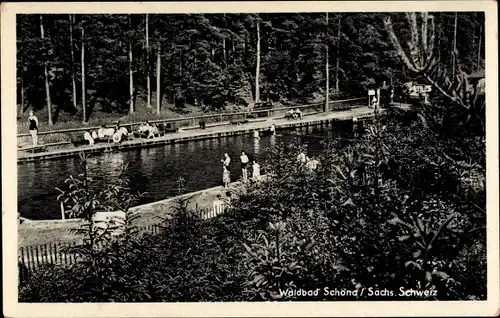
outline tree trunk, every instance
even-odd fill
[[[453,45],[452,64],[452,76],[453,74],[452,80],[453,84],[455,82],[456,68],[456,45],[457,27],[458,14],[459,13],[455,12],[455,17],[454,32]]]
[[[131,115],[134,111],[134,93],[133,72],[133,62],[132,45],[132,41],[131,36],[129,36],[128,43],[129,48],[128,52],[129,58],[129,91],[130,95],[129,106],[130,108],[129,111]],[[131,18],[130,14],[128,15],[129,23],[129,30],[132,31]]]
[[[146,46],[146,54],[147,84],[147,107],[149,108],[153,107],[151,105],[151,93],[150,72],[150,60],[149,39],[149,16],[147,13],[145,18]]]
[[[182,65],[183,67],[182,62],[182,48],[180,49],[179,62],[179,69],[180,77],[182,77],[183,72]]]
[[[46,99],[48,111],[48,125],[53,125],[52,114],[52,109],[50,93],[50,88],[48,70],[48,61],[45,61],[44,64],[45,85],[46,93]],[[44,39],[43,17],[44,16],[40,15],[40,22],[41,38]]]
[[[75,71],[75,65],[74,52],[73,31],[73,27],[74,21],[73,14],[69,14],[70,26],[70,43],[71,63],[71,68],[72,88],[72,96],[73,106],[76,110],[77,106],[76,90]]]
[[[337,40],[336,59],[335,78],[335,88],[336,92],[339,92],[339,71],[340,53],[340,49],[341,29],[341,16],[339,16],[337,30]]]
[[[19,113],[20,117],[23,114],[25,101],[25,93],[24,82],[22,78],[21,79],[21,103]]]
[[[476,67],[478,71],[480,69],[481,53],[482,37],[483,27],[481,23],[480,27],[479,40],[477,59],[477,65]]]
[[[21,52],[20,71],[20,77],[21,95],[21,103],[19,111],[19,117],[23,114],[25,101],[25,96],[24,79],[23,81],[24,73],[24,58],[22,53]]]
[[[232,63],[234,66],[236,59],[236,55],[235,44],[233,40],[231,40],[232,46]]]
[[[257,35],[256,60],[256,65],[255,86],[255,103],[258,103],[260,100],[260,89],[259,85],[260,67],[260,23],[261,22],[257,21]]]
[[[223,41],[223,57],[225,65],[226,68],[227,66],[227,58],[226,43],[226,39],[224,36]],[[225,13],[223,14],[224,20],[224,24],[226,30],[227,28],[227,23]]]
[[[226,43],[226,39],[224,38],[222,43],[223,49],[223,55],[224,65],[226,68],[227,64],[227,60]]]
[[[86,94],[85,65],[85,40],[84,36],[85,36],[83,23],[84,23],[83,19],[82,18],[81,37],[81,75],[82,97],[82,106],[83,118],[83,122],[87,122],[86,105]]]
[[[160,114],[161,106],[161,101],[162,97],[161,92],[161,42],[158,42],[157,61],[156,80],[157,84],[156,82],[157,89],[156,87],[157,93],[157,112],[158,116]]]
[[[329,108],[329,89],[330,91],[329,82],[329,49],[328,40],[327,38],[326,49],[326,58],[325,56],[326,64],[326,85],[325,100],[324,111],[327,112],[328,112]],[[328,29],[328,11],[326,14],[326,23]],[[327,32],[327,36],[328,38],[328,34]]]

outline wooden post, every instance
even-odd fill
[[[58,260],[58,258],[57,251],[58,253],[57,245],[56,243],[53,243],[52,247],[54,255],[54,264],[57,264]]]
[[[67,265],[68,263],[68,256],[66,252],[64,254],[64,264]]]
[[[42,255],[41,252],[39,253],[39,247],[41,246],[36,246],[35,248],[35,252],[36,266],[38,267],[40,266],[40,262],[39,255],[40,254],[40,257]]]
[[[63,202],[60,202],[61,217],[64,221],[65,217],[65,213],[64,206]]]
[[[375,104],[375,108],[374,106],[375,110],[379,111],[378,110],[380,103],[380,89],[377,89],[376,92],[377,102]]]
[[[47,263],[49,263],[49,255],[47,243],[43,246],[43,247],[42,264]],[[43,262],[43,254],[45,257],[45,262]]]
[[[27,258],[27,263],[29,264],[29,268],[31,272],[33,272],[35,267],[34,264],[34,255],[33,250],[31,246],[27,246],[26,248]],[[33,258],[33,262],[32,260]]]
[[[20,262],[23,267],[24,268],[19,268],[19,270],[21,274],[21,279],[25,280],[27,278],[25,277],[24,276],[24,270],[22,269],[26,268],[27,269],[28,267],[26,265],[24,253],[24,248],[22,247],[20,248],[21,256],[21,262]]]

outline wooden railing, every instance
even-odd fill
[[[312,104],[297,106],[292,105],[287,107],[274,108],[244,112],[239,112],[215,114],[187,117],[167,119],[150,120],[149,123],[156,124],[162,123],[165,124],[170,124],[172,128],[189,127],[197,127],[202,120],[207,124],[229,122],[232,120],[252,118],[268,118],[282,115],[291,108],[295,109],[299,108],[305,115],[316,112],[323,112],[324,103],[315,103]],[[358,106],[365,105],[366,97],[332,101],[329,104],[329,110],[334,111],[349,109]],[[88,130],[95,130],[100,128],[100,126],[91,126],[93,127],[74,128],[40,132],[38,134],[40,139],[48,135],[63,135],[62,138],[70,138],[73,133],[81,133]],[[136,127],[142,124],[142,122],[135,122],[131,123],[120,123],[120,126],[127,127],[131,132]],[[72,143],[69,140],[50,143],[45,143],[44,146],[58,146]],[[17,135],[19,142],[19,138],[30,138],[30,133],[21,133]],[[115,125],[104,125],[107,127],[112,127]]]

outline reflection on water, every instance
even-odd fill
[[[320,151],[321,136],[326,135],[329,130],[324,127],[305,127],[283,131],[275,135],[264,135],[259,139],[254,138],[253,134],[223,137],[218,139],[212,139],[137,149],[91,156],[88,161],[89,173],[97,184],[111,182],[119,176],[121,165],[128,164],[126,175],[131,181],[131,189],[146,193],[141,203],[150,202],[177,195],[177,179],[182,176],[185,180],[185,191],[191,191],[221,185],[222,175],[220,162],[226,151],[232,159],[231,169],[231,179],[236,180],[240,177],[239,158],[242,150],[248,154],[250,160],[257,158],[263,167],[269,147],[275,147],[277,143],[290,141],[294,138],[301,138],[308,146],[308,151],[311,156]],[[70,175],[75,176],[82,172],[78,158],[67,158],[58,160],[50,160],[18,165],[18,203],[20,215],[32,219],[52,219],[60,217],[56,199],[58,194],[54,187],[64,187],[64,180]],[[334,125],[335,134],[346,130]],[[300,136],[296,137],[294,132],[298,132]]]
[[[259,154],[260,148],[260,138],[254,138],[254,152],[257,156]]]
[[[276,134],[272,134],[270,137],[270,146],[273,147],[276,145]]]

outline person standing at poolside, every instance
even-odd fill
[[[28,123],[29,127],[29,130],[32,137],[33,145],[34,146],[36,147],[38,144],[38,134],[37,136],[39,124],[37,117],[34,114],[32,110],[29,113]]]
[[[260,166],[257,161],[258,160],[254,160],[253,162],[252,171],[252,179],[256,182],[260,181],[261,179],[260,170]]]
[[[231,162],[231,159],[227,153],[225,153],[224,156],[226,158],[222,159],[221,158],[221,162],[224,164],[222,165],[228,169],[229,169],[229,166]]]
[[[243,182],[247,182],[248,180],[248,173],[247,168],[249,160],[248,156],[246,155],[244,151],[242,151],[242,153],[240,157],[241,163],[242,174],[243,178]]]

